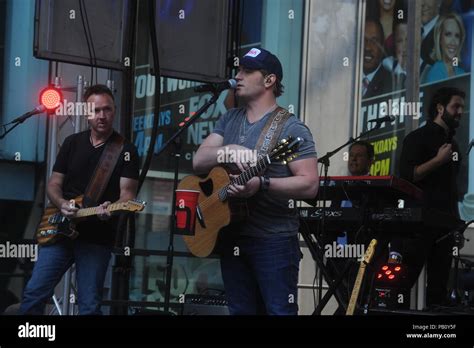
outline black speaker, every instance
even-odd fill
[[[231,1],[225,0],[157,0],[156,7],[156,21],[160,59],[161,75],[181,79],[213,82],[227,79],[229,71],[227,65],[228,52],[231,48],[231,37],[230,27],[238,25],[230,22]]]
[[[185,302],[183,308],[182,315],[229,315],[228,304],[225,296],[221,295],[185,295]]]
[[[131,26],[132,0],[103,0],[99,1],[91,0],[36,0],[35,17],[34,56],[38,58],[66,62],[74,64],[90,65],[89,47],[94,49],[98,67],[120,70],[125,69],[124,60],[129,55],[128,51]],[[90,38],[86,39],[86,33],[90,31]]]

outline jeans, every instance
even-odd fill
[[[426,228],[422,236],[405,243],[403,259],[408,268],[409,287],[413,286],[426,262],[427,279],[426,300],[426,305],[429,307],[435,305],[446,305],[448,298],[448,289],[449,277],[451,270],[454,241],[452,236],[441,239],[449,234],[451,230],[439,228]]]
[[[34,267],[32,276],[25,289],[22,302],[20,309],[20,314],[25,315],[40,315],[44,314],[45,305],[53,295],[54,289],[61,279],[63,275],[74,262],[76,263],[77,301],[80,315],[98,315],[102,314],[100,310],[100,303],[102,299],[102,291],[107,269],[111,255],[111,247],[84,242],[84,241],[64,239],[52,245],[40,247],[39,252],[38,259]]]
[[[229,311],[231,315],[256,315],[260,314],[277,315],[297,315],[298,310],[297,299],[297,288],[299,265],[301,254],[297,236],[280,236],[276,235],[263,238],[248,237],[242,236],[223,241],[221,252],[221,267],[227,299],[229,304]]]

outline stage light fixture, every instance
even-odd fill
[[[52,112],[58,108],[63,99],[62,93],[61,92],[58,88],[52,87],[47,87],[40,92],[39,101],[42,106],[44,106],[47,112]]]

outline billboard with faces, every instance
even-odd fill
[[[458,0],[451,1],[443,0],[421,0],[421,18],[420,75],[420,87],[419,102],[415,103],[406,99],[407,63],[407,53],[408,35],[412,35],[408,28],[407,0],[369,0],[367,4],[365,25],[362,82],[362,102],[358,127],[359,132],[366,131],[375,125],[368,121],[385,116],[394,116],[394,121],[382,123],[380,128],[371,133],[368,140],[374,145],[375,161],[371,168],[371,175],[399,175],[399,160],[405,132],[405,124],[415,118],[420,126],[424,125],[431,96],[438,88],[446,86],[457,87],[466,92],[466,105],[460,128],[457,132],[456,138],[462,150],[466,148],[472,135],[469,135],[470,97],[472,53],[472,37],[474,18],[474,9],[470,1]],[[466,192],[468,184],[468,166],[466,157],[459,177],[460,191]]]

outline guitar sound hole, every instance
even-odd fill
[[[202,191],[206,196],[210,196],[213,192],[213,183],[212,179],[208,179],[208,180],[199,183],[200,187]]]

